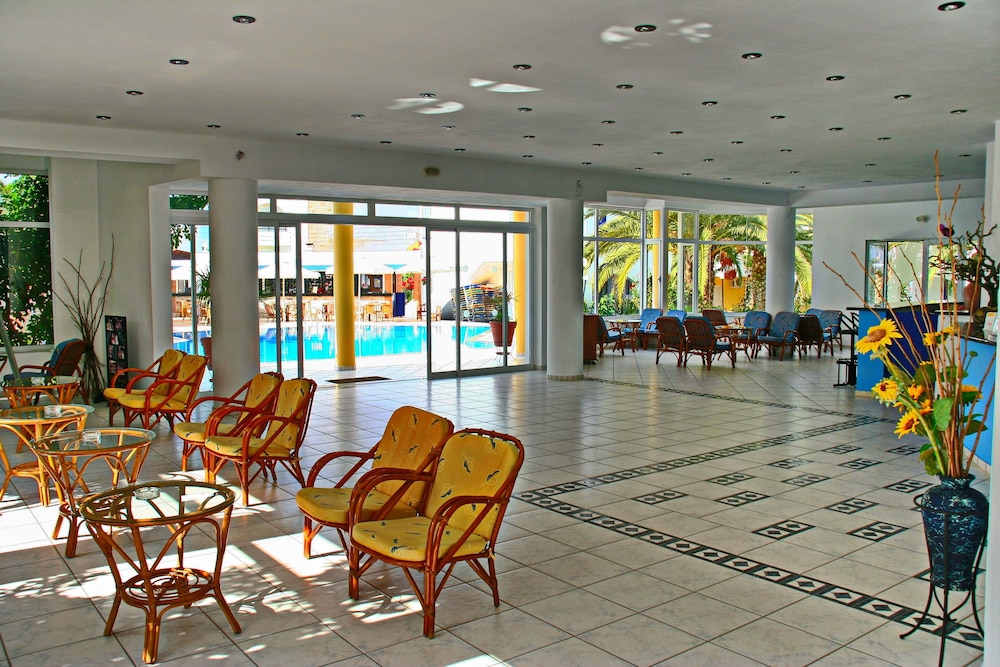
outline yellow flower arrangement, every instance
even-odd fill
[[[958,325],[958,304],[948,298],[946,280],[940,280],[941,292],[937,314],[950,323],[936,332],[932,324],[935,320],[921,291],[916,302],[910,304],[918,311],[917,317],[922,333],[918,336],[899,328],[893,319],[883,319],[855,344],[857,351],[882,361],[889,376],[874,385],[871,395],[882,404],[897,408],[902,413],[894,431],[900,437],[913,434],[927,438],[919,453],[927,474],[958,478],[966,478],[981,436],[987,428],[983,421],[993,401],[992,390],[976,413],[976,404],[982,397],[982,387],[964,383],[970,361],[977,354],[963,344]],[[941,213],[941,195],[938,189],[939,219],[939,243],[944,249],[940,256],[957,263],[960,253],[948,251],[954,233],[951,212]],[[855,295],[864,300],[842,275],[827,265]],[[965,448],[965,438],[975,434],[975,442],[968,453]],[[995,354],[983,376],[992,376]],[[864,265],[855,254],[855,259],[864,270]],[[945,272],[955,276],[955,267]],[[936,186],[941,182],[938,168]]]
[[[894,432],[900,436],[914,434],[926,437],[927,441],[921,449],[920,457],[928,474],[961,477],[967,476],[971,456],[966,460],[964,442],[967,435],[986,431],[982,414],[973,412],[973,405],[982,397],[980,388],[961,382],[968,375],[964,369],[974,352],[963,349],[956,328],[950,327],[923,335],[924,351],[919,358],[917,348],[906,332],[900,332],[893,320],[885,319],[870,329],[856,344],[857,350],[883,362],[890,376],[875,385],[870,392],[878,402],[900,409],[901,415]],[[916,360],[915,369],[912,373],[903,368],[898,359]]]

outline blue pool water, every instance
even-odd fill
[[[406,324],[358,323],[355,332],[355,355],[360,356],[376,356],[427,353],[427,330],[424,324]],[[331,324],[308,324],[304,331],[304,350],[306,360],[334,359],[336,351],[335,327]],[[462,323],[462,345],[472,349],[482,349],[493,348],[488,324]],[[259,338],[260,362],[276,362],[276,328],[270,327]],[[297,341],[295,326],[283,326],[282,331],[282,361],[292,360],[296,357]],[[435,344],[454,344],[456,328],[449,326],[443,326],[434,332]],[[190,353],[194,351],[190,332],[174,332],[174,348]],[[210,335],[210,331],[200,331],[199,336]]]

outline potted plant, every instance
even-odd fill
[[[946,287],[942,284],[940,313],[950,324],[935,332],[936,314],[921,291],[911,306],[918,312],[921,332],[901,328],[891,314],[867,331],[857,344],[857,351],[882,361],[888,375],[870,390],[874,399],[901,412],[895,431],[901,437],[912,433],[923,438],[919,456],[927,474],[938,476],[941,482],[919,498],[931,568],[931,585],[945,589],[945,605],[948,591],[973,591],[985,537],[988,503],[984,495],[970,486],[975,477],[969,472],[991,408],[993,392],[984,392],[985,377],[992,376],[995,352],[983,381],[977,385],[968,384],[968,369],[975,354],[959,333],[959,305],[953,301],[944,304]],[[958,277],[975,265],[979,276],[995,281],[995,264],[980,251],[977,257],[953,247],[942,255],[940,270]],[[940,243],[947,251],[952,244],[951,211],[940,216]],[[981,241],[984,235],[981,226],[969,237]],[[861,299],[840,273],[833,272]],[[982,266],[991,267],[984,274]]]
[[[502,290],[496,290],[486,296],[486,303],[487,311],[491,313],[489,322],[494,345],[499,348],[511,346],[517,322],[513,320],[513,314],[510,308],[513,298],[510,293]]]

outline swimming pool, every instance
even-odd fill
[[[355,323],[355,356],[378,356],[412,354],[425,354],[427,347],[427,328],[424,324],[362,323]],[[335,359],[336,354],[336,341],[335,326],[331,323],[310,323],[304,327],[304,353],[307,360]],[[493,349],[493,345],[488,324],[462,322],[462,345],[470,349]],[[276,327],[269,327],[259,336],[260,361],[266,363],[276,361]],[[457,330],[453,322],[434,322],[431,332],[434,345],[454,345]],[[282,360],[287,361],[296,359],[298,341],[296,329],[293,325],[282,325]],[[174,332],[174,348],[189,353],[193,352],[191,332]],[[211,331],[199,331],[199,337],[211,335]]]

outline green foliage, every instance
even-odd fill
[[[24,346],[48,344],[53,343],[53,322],[50,243],[49,230],[45,228],[9,227],[0,229],[0,306],[13,346]],[[0,219],[25,222],[45,222],[49,220],[48,180],[46,176],[22,175],[0,188]]]

